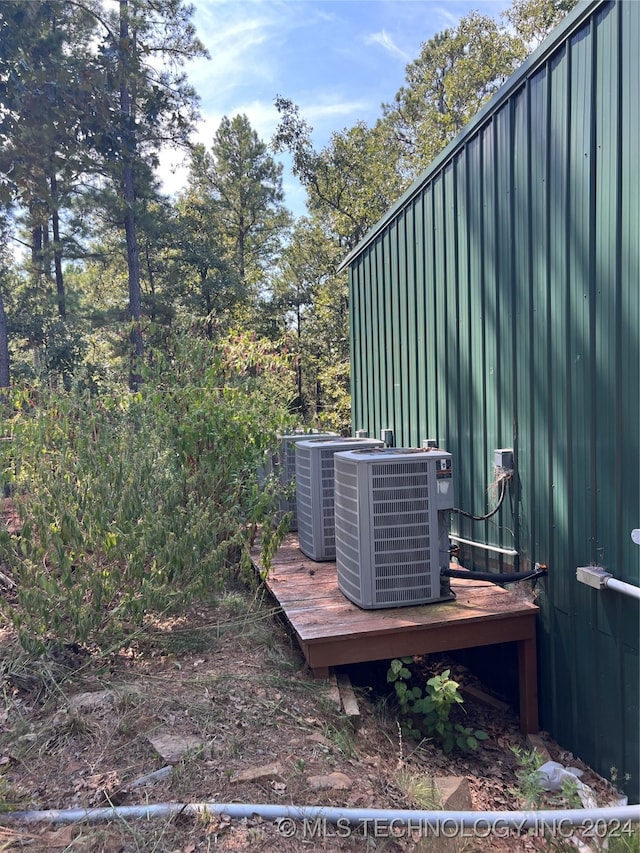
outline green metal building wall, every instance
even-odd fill
[[[458,536],[517,550],[520,570],[538,562],[549,566],[549,576],[539,584],[539,665],[541,721],[558,741],[607,777],[615,767],[619,780],[631,776],[624,789],[637,802],[640,782],[639,637],[638,602],[614,592],[598,592],[576,582],[576,567],[594,563],[631,584],[639,584],[640,551],[629,535],[640,523],[640,306],[640,2],[587,2],[577,8],[343,262],[350,272],[353,426],[377,437],[382,428],[392,428],[397,446],[418,446],[429,437],[454,454],[456,505],[480,514],[492,505],[493,450],[512,446],[517,469],[507,501],[493,521],[479,524],[456,517]],[[475,548],[467,553],[477,568],[486,568],[488,555]]]

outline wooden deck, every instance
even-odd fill
[[[274,556],[266,582],[268,588],[280,605],[297,638],[314,677],[327,678],[330,667],[410,655],[418,655],[509,642],[518,643],[520,719],[521,729],[524,733],[538,732],[536,638],[536,617],[539,607],[496,585],[482,581],[452,579],[452,588],[456,595],[456,601],[386,609],[364,610],[351,603],[338,588],[335,562],[313,562],[300,551],[296,534],[289,534]],[[260,569],[258,549],[252,554],[255,566]]]

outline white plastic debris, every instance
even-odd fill
[[[597,807],[597,800],[592,789],[582,782],[579,777],[583,776],[583,771],[573,767],[565,767],[557,762],[549,761],[539,767],[537,772],[540,785],[544,790],[552,792],[560,792],[567,783],[574,785],[583,807],[591,809]]]

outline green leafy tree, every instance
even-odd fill
[[[7,237],[8,232],[7,215],[0,207],[0,389],[6,389],[10,387],[10,362],[9,343],[7,319],[5,309],[4,294],[15,286],[15,274],[7,246],[8,242]]]
[[[206,334],[210,339],[233,325],[234,310],[243,300],[245,295],[239,272],[227,247],[219,215],[218,202],[212,191],[210,180],[211,158],[202,146],[197,146],[192,154],[187,190],[178,198],[175,206],[169,256],[169,269],[172,291],[188,314],[206,318]]]
[[[219,234],[230,264],[234,267],[242,285],[250,293],[255,293],[266,272],[273,264],[281,247],[283,237],[290,223],[290,216],[283,205],[282,168],[269,153],[266,144],[261,141],[245,115],[237,115],[233,119],[223,118],[213,140],[210,152],[198,150],[196,167],[192,173],[200,178],[199,189],[202,196],[208,196],[212,202],[210,211],[216,220]]]
[[[135,390],[140,384],[140,366],[143,346],[141,320],[142,303],[138,238],[138,214],[136,190],[136,173],[157,163],[157,149],[164,144],[185,144],[196,113],[197,95],[178,68],[186,59],[206,54],[190,21],[193,8],[175,0],[158,4],[151,0],[119,0],[119,11],[116,30],[114,18],[110,20],[102,52],[106,72],[117,98],[117,109],[113,124],[113,174],[122,191],[122,221],[125,233],[128,277],[129,311],[131,323],[130,340],[130,387]]]
[[[60,212],[68,207],[71,194],[91,188],[91,199],[106,202],[109,197],[103,188],[111,181],[118,194],[110,196],[106,216],[122,228],[127,269],[131,356],[130,385],[138,386],[142,339],[141,316],[143,306],[138,233],[152,185],[151,175],[160,147],[186,143],[197,114],[195,92],[180,69],[185,60],[205,53],[191,23],[192,7],[175,0],[160,4],[152,0],[119,0],[117,10],[105,4],[88,0],[71,3],[49,0],[36,3],[7,2],[0,5],[0,37],[4,46],[0,62],[0,96],[4,107],[0,116],[0,188],[5,198],[16,198],[25,213],[30,234],[33,278],[39,280],[43,297],[47,297],[53,268],[55,272],[58,314],[66,320],[67,302],[62,278],[63,240]],[[79,217],[68,216],[66,222],[79,222]]]
[[[363,122],[358,122],[353,128],[332,135],[330,142],[320,153],[314,149],[311,139],[313,129],[300,114],[298,107],[286,98],[278,97],[275,103],[280,115],[280,120],[272,141],[274,150],[291,154],[293,161],[293,171],[307,191],[307,204],[310,212],[319,218],[328,233],[345,249],[353,248],[405,188],[406,182],[396,168],[400,151],[386,125],[380,121],[371,129]]]
[[[577,0],[513,0],[512,5],[503,14],[510,23],[524,44],[530,50],[539,45],[562,19],[576,4]]]
[[[66,318],[67,309],[62,260],[65,242],[61,227],[62,215],[77,187],[78,177],[92,167],[83,126],[94,86],[94,64],[88,49],[97,24],[89,9],[76,4],[57,2],[20,3],[7,2],[0,5],[0,38],[3,48],[0,58],[0,97],[3,107],[0,117],[0,193],[4,199],[18,202],[21,208],[31,250],[31,276],[43,293],[51,289],[54,278],[56,311],[63,322]]]
[[[287,334],[291,351],[295,354],[297,395],[294,405],[306,421],[348,432],[350,418],[349,387],[348,301],[345,275],[336,276],[335,270],[344,252],[335,240],[328,236],[315,218],[302,217],[295,225],[290,242],[283,252],[278,274],[274,277],[269,308],[278,332]]]
[[[460,131],[515,70],[527,55],[520,39],[501,27],[490,17],[474,12],[461,19],[458,26],[437,34],[422,46],[420,56],[406,67],[406,84],[398,91],[392,104],[384,104],[385,120],[402,149],[404,169],[411,176],[418,175]]]

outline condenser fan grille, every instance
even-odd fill
[[[334,510],[334,451],[321,451],[321,458],[322,507],[322,522],[324,542],[324,548],[327,554],[332,555],[335,553],[335,533]]]
[[[336,555],[335,505],[334,494],[334,459],[336,452],[356,446],[370,449],[381,446],[381,442],[373,439],[337,438],[318,442],[313,440],[299,442],[296,449],[296,469],[297,491],[298,537],[300,549],[308,556],[315,560],[334,560]]]
[[[442,558],[438,518],[438,498],[436,472],[436,457],[396,456],[393,461],[377,460],[373,454],[342,453],[335,457],[335,514],[336,552],[339,586],[354,603],[371,608],[424,603],[440,599],[440,563]]]
[[[300,539],[304,540],[313,541],[314,530],[312,512],[312,488],[310,462],[310,457],[301,449],[297,449],[296,483],[297,525]]]
[[[305,434],[286,435],[281,438],[281,445],[277,462],[279,470],[281,484],[285,487],[295,490],[296,460],[296,446],[299,441],[313,439],[317,440],[338,437],[331,433],[309,433]],[[295,494],[290,497],[281,497],[279,504],[280,513],[291,512],[290,531],[298,530],[297,505]]]

